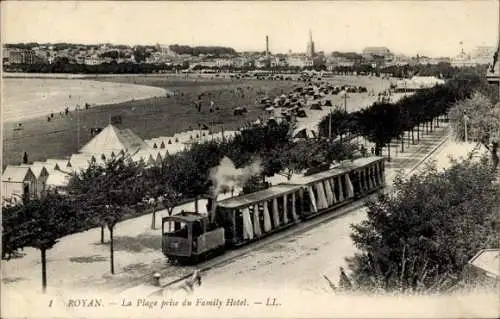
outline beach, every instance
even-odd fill
[[[154,97],[165,96],[167,89],[135,84],[106,82],[78,79],[24,78],[3,78],[2,110],[2,122],[20,122],[24,120],[44,116],[48,116],[52,113],[58,113],[64,111],[66,107],[73,111],[77,105],[84,109],[86,102],[90,106],[94,106],[119,103],[135,100],[140,100]]]

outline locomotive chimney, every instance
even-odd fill
[[[213,222],[215,221],[215,215],[217,204],[217,195],[213,195],[213,193],[207,200],[207,211],[209,218],[210,221]]]

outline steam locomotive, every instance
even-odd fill
[[[297,177],[286,183],[280,184],[257,192],[234,197],[219,201],[212,200],[211,210],[208,215],[188,212],[162,218],[162,251],[170,262],[184,264],[190,262],[195,263],[230,249],[234,249],[306,220],[333,210],[380,190],[385,186],[385,163],[383,157],[365,157],[342,163],[331,169],[310,175]]]

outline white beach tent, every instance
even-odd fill
[[[293,138],[296,139],[313,139],[318,137],[318,133],[317,130],[312,129],[308,127],[300,127],[296,129],[295,129],[292,135]]]
[[[147,144],[137,135],[129,129],[125,129],[121,130],[112,125],[108,125],[97,135],[93,138],[84,146],[80,149],[80,153],[87,154],[96,154],[109,153],[113,152],[117,154],[121,151],[127,151],[132,154],[140,150],[149,148]]]

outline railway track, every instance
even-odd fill
[[[167,265],[158,272],[163,280],[158,290],[168,289],[190,277],[195,269],[199,269],[200,273],[205,273],[214,268],[226,265],[230,263],[234,260],[250,252],[283,240],[289,237],[295,236],[308,231],[320,225],[331,221],[339,217],[363,208],[368,198],[376,198],[377,192],[364,198],[354,201],[343,206],[324,213],[312,219],[305,220],[300,223],[284,229],[272,235],[234,250],[226,251],[224,254],[203,262],[195,266],[186,266],[182,267],[171,265]],[[435,145],[424,145],[421,147],[427,151],[426,147],[431,148],[417,163],[407,169],[404,175],[408,176],[412,174],[428,159],[439,150],[440,150],[449,138],[449,134],[445,134]],[[113,288],[118,292],[122,292],[126,290],[143,284],[152,280],[152,274],[148,274],[129,280],[126,285],[121,285]],[[392,186],[388,185],[381,191],[388,193],[392,191]],[[411,162],[411,158],[401,161],[405,164]]]

